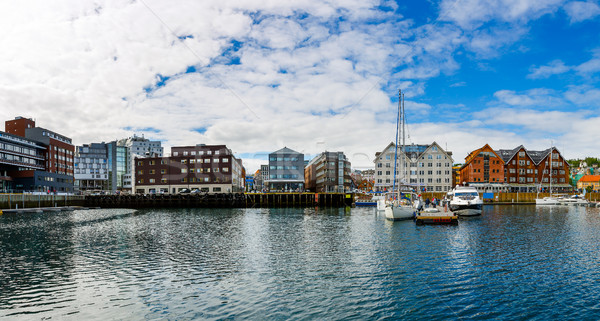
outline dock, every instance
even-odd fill
[[[301,207],[324,207],[339,208],[354,205],[354,195],[350,193],[251,193],[191,194],[186,194],[116,195],[108,195],[86,196],[84,206],[91,207],[114,208],[131,208],[135,209],[146,208],[278,208]]]

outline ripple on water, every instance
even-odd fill
[[[462,220],[459,226],[415,226],[413,222],[387,222],[371,209],[249,209],[145,210],[97,210],[25,215],[0,215],[0,263],[3,267],[0,277],[0,318],[110,319],[205,319],[296,320],[328,319],[347,320],[382,319],[434,320],[453,319],[594,319],[599,313],[600,214],[597,209],[520,206],[486,207],[481,217]]]

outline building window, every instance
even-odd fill
[[[166,172],[166,170],[165,169],[161,169],[161,174],[165,174]]]
[[[222,168],[223,173],[224,172],[228,172],[229,169],[227,168]]]
[[[152,161],[149,161],[149,165],[155,165],[155,161],[154,160],[150,160]]]
[[[165,178],[161,178],[161,183],[167,183],[167,179]]]
[[[187,169],[186,168],[182,168],[181,171],[181,173],[187,173]]]
[[[145,172],[143,170],[139,170],[138,173],[139,174],[141,175]]]
[[[155,179],[149,179],[149,183],[155,183]]]

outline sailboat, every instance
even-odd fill
[[[394,179],[392,193],[394,194],[392,199],[387,202],[385,209],[385,217],[389,220],[396,220],[411,219],[415,217],[415,209],[412,204],[412,193],[407,193],[408,197],[402,195],[400,191],[400,184],[396,185],[396,180],[398,161],[398,147],[399,143],[398,140],[400,131],[402,134],[402,149],[405,145],[405,130],[404,97],[400,89],[399,91],[399,95],[396,136],[394,162]],[[404,160],[401,161],[402,167],[401,172],[404,178]]]
[[[554,148],[555,147],[551,146],[549,157],[550,168],[549,173],[549,186],[550,196],[539,198],[539,187],[538,190],[538,197],[535,198],[536,205],[559,205],[562,199],[560,197],[554,196],[552,194],[552,160],[553,162],[552,156],[554,152]],[[540,181],[540,188],[542,183]]]

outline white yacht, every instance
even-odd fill
[[[451,211],[460,216],[472,216],[481,215],[482,211],[483,200],[479,196],[478,191],[473,187],[465,186],[461,186],[457,185],[452,191],[447,194],[450,200],[449,205]]]
[[[536,205],[560,205],[562,200],[562,198],[557,196],[546,196],[548,197],[538,198],[535,199]]]
[[[586,200],[584,195],[579,195],[575,194],[561,199],[560,202],[561,205],[580,205],[578,206],[584,205],[588,205],[589,201]]]

